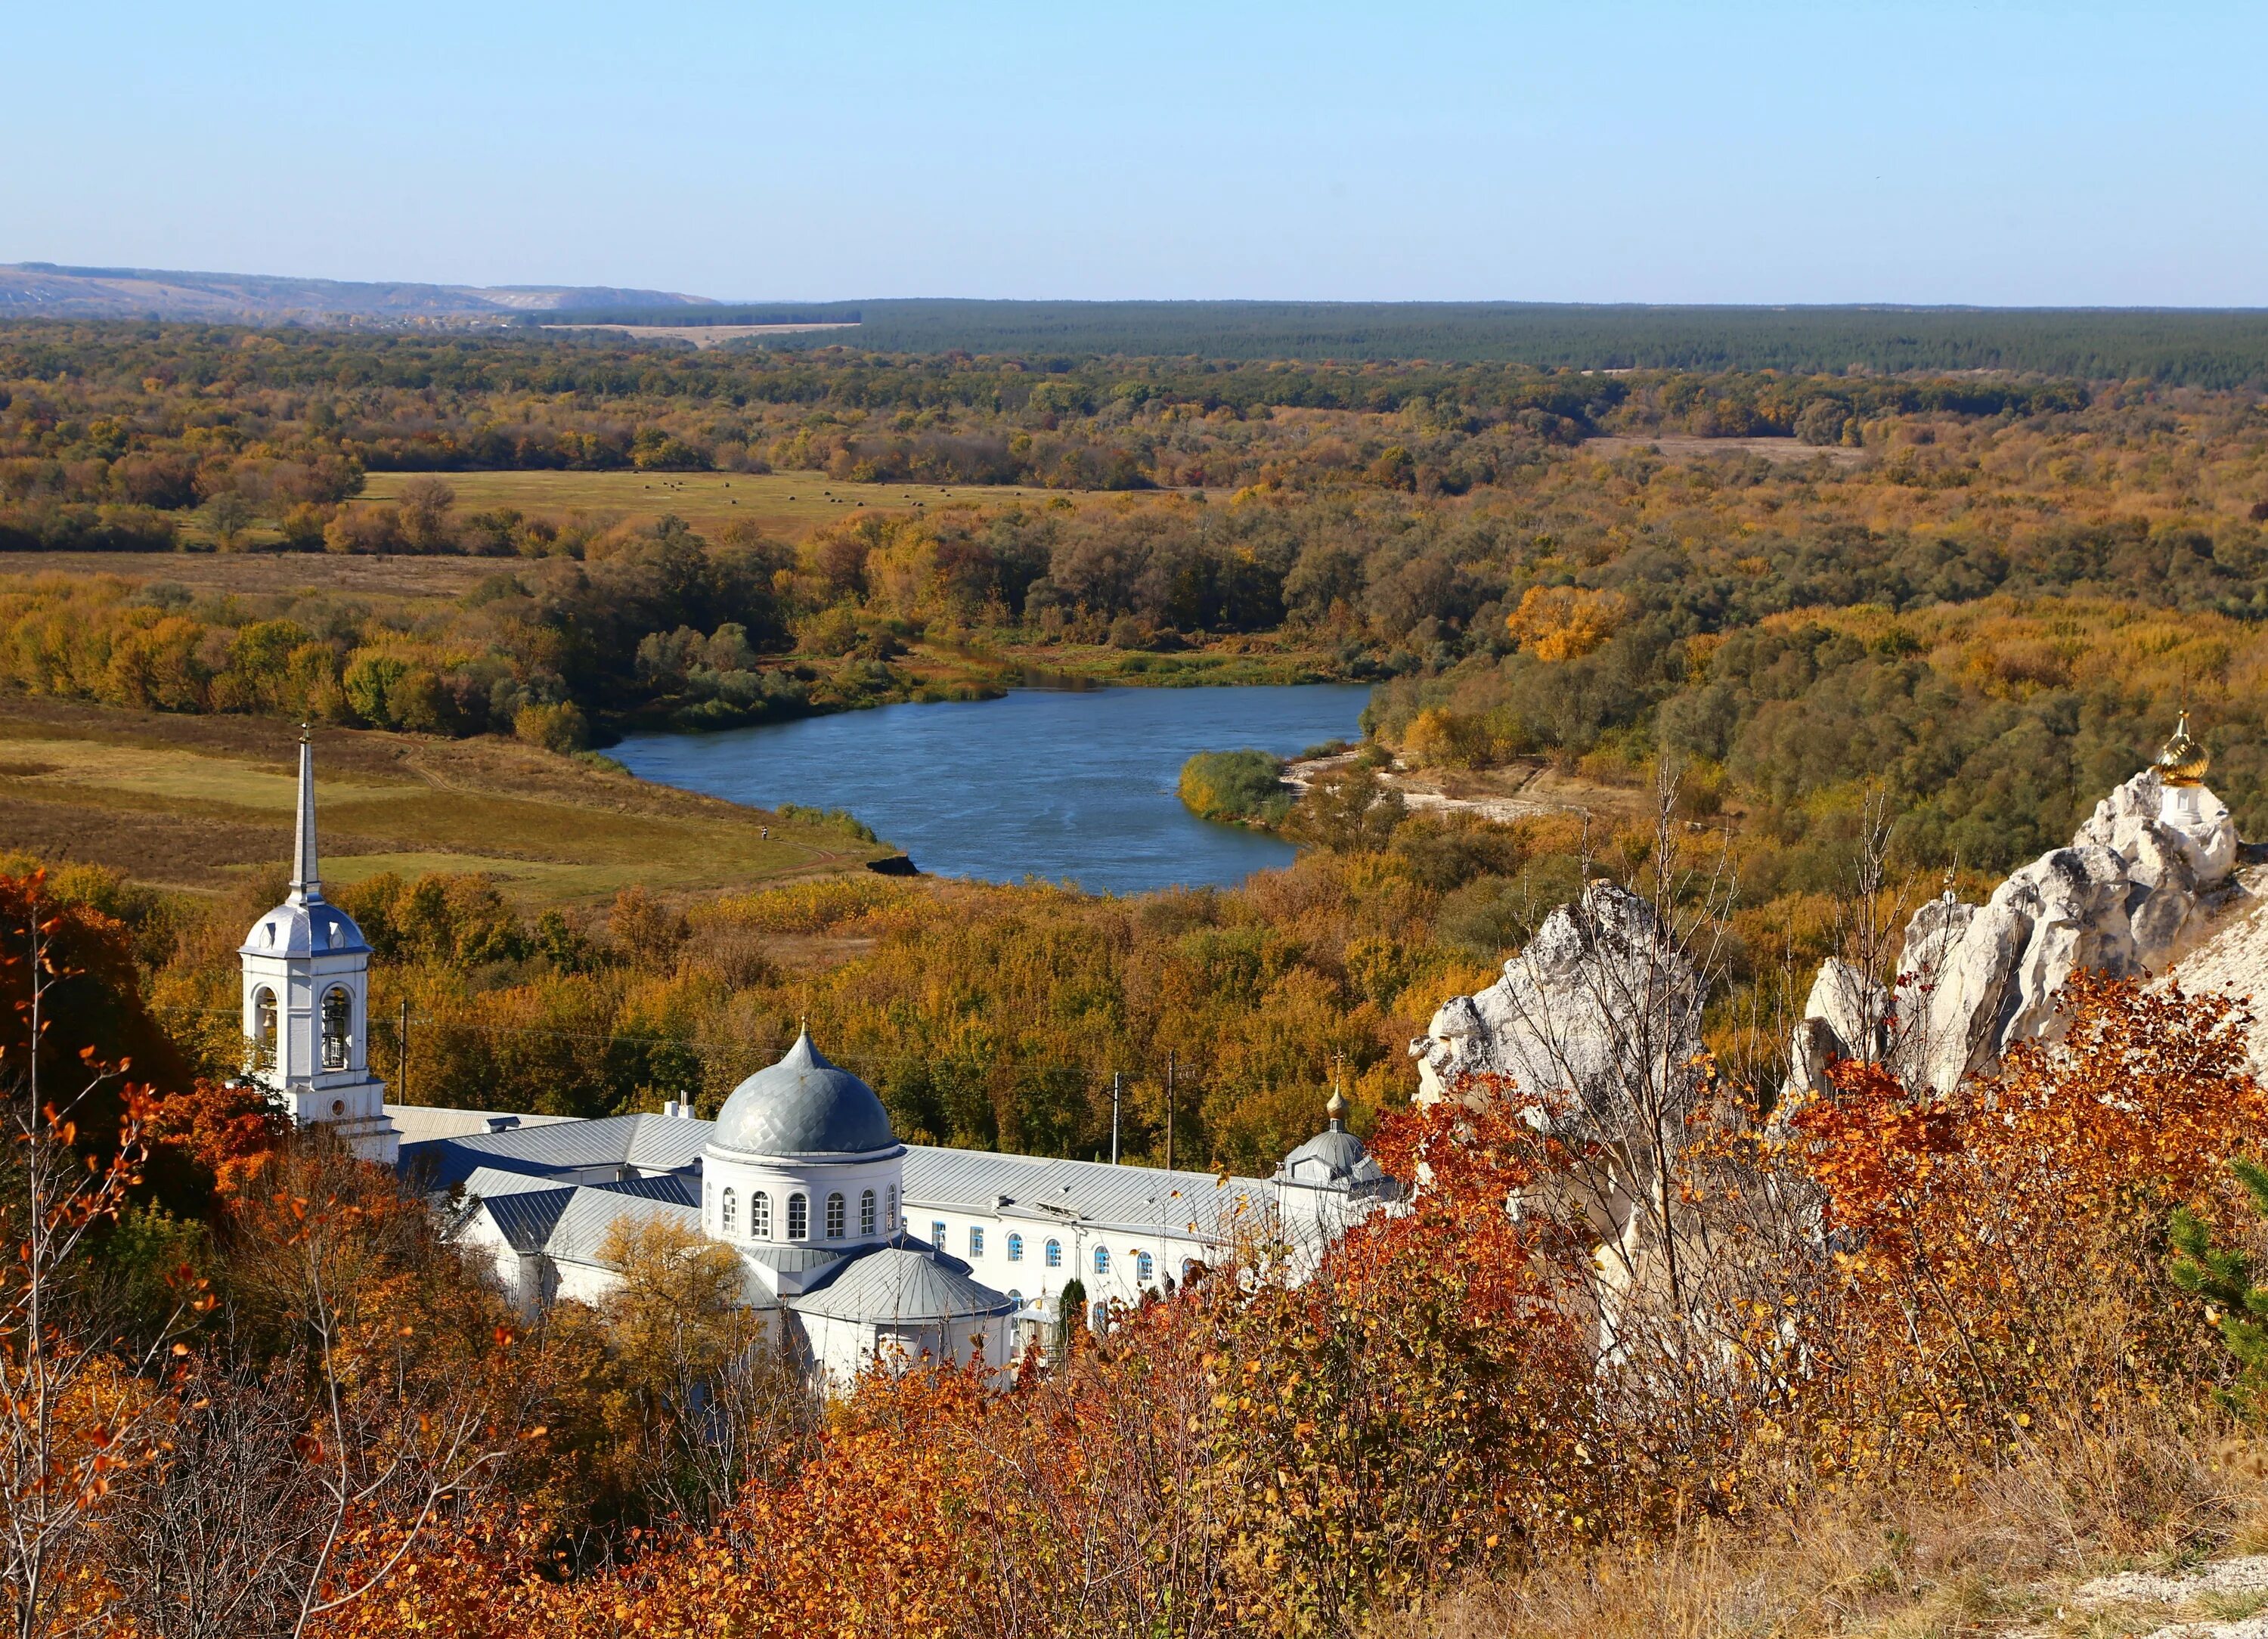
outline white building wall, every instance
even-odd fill
[[[943,1252],[968,1264],[974,1277],[995,1290],[1017,1295],[1026,1303],[1057,1297],[1069,1282],[1077,1278],[1086,1290],[1090,1325],[1094,1304],[1133,1306],[1146,1294],[1163,1295],[1168,1275],[1178,1288],[1189,1262],[1219,1262],[1226,1248],[1213,1237],[1086,1223],[1016,1212],[973,1212],[965,1206],[937,1206],[916,1201],[907,1203],[907,1231],[914,1238],[935,1245],[942,1224]],[[1062,1264],[1049,1268],[1045,1249],[1051,1239],[1062,1247]],[[1099,1247],[1108,1252],[1108,1271],[1097,1273],[1094,1254]],[[1152,1260],[1149,1279],[1139,1277],[1139,1259],[1146,1252]],[[1011,1236],[1022,1237],[1022,1257],[1011,1258]],[[983,1251],[971,1251],[970,1231],[983,1231]]]
[[[792,1323],[799,1328],[809,1360],[833,1390],[847,1389],[865,1371],[879,1363],[884,1369],[901,1370],[931,1361],[966,1370],[981,1360],[993,1380],[1004,1380],[1012,1365],[1008,1317],[975,1317],[942,1323],[892,1323],[843,1319],[815,1314],[792,1314]]]
[[[902,1152],[848,1162],[799,1164],[739,1158],[711,1150],[703,1158],[701,1218],[703,1234],[727,1244],[803,1245],[843,1250],[887,1240],[897,1231],[891,1216],[894,1201],[902,1203]],[[788,1202],[796,1193],[805,1195],[809,1208],[805,1236],[790,1240]],[[839,1238],[828,1237],[826,1214],[828,1195],[840,1192],[844,1198],[844,1233]],[[770,1232],[760,1238],[753,1232],[752,1202],[759,1192],[769,1197]],[[875,1194],[876,1227],[872,1236],[860,1233],[861,1196],[869,1188]],[[728,1233],[721,1222],[725,1191],[733,1192],[734,1225]]]

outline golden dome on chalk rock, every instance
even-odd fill
[[[2209,753],[2202,744],[2192,739],[2188,730],[2186,711],[2181,713],[2175,733],[2165,744],[2154,765],[2163,786],[2179,788],[2199,786],[2210,765]]]

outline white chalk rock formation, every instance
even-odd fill
[[[2008,878],[1981,908],[1940,900],[1916,915],[1900,960],[1900,1025],[1891,1059],[1909,1075],[1945,1091],[1968,1073],[1994,1071],[2009,1045],[2048,1034],[2055,1019],[2055,996],[2075,972],[2089,968],[2124,977],[2141,966],[2126,908],[2132,886],[2119,856],[2106,848],[2089,846],[2054,850]]]
[[[1961,903],[1949,893],[1921,908],[1905,930],[1893,1016],[1881,1032],[1853,1038],[1851,997],[1867,996],[1864,980],[1837,961],[1824,966],[1790,1045],[1790,1083],[1804,1091],[1825,1087],[1825,1065],[1837,1057],[1879,1056],[1913,1082],[1948,1091],[1968,1074],[1992,1074],[2015,1042],[2047,1037],[2058,1028],[2057,994],[2081,969],[2122,977],[2159,972],[2204,936],[2217,910],[2238,892],[2230,878],[2239,843],[2228,810],[2198,783],[2206,764],[2203,751],[2187,738],[2185,721],[2158,761],[2111,792],[2080,827],[2071,847],[2052,850],[2007,878],[1982,908]]]
[[[1609,882],[1595,881],[1575,901],[1553,910],[1526,949],[1506,962],[1502,979],[1479,993],[1450,1000],[1410,1047],[1419,1066],[1421,1101],[1463,1096],[1478,1077],[1505,1077],[1555,1118],[1614,1130],[1644,1101],[1675,1106],[1690,1091],[1699,1047],[1700,989],[1693,967],[1646,900]]]
[[[1821,967],[1794,1032],[1791,1056],[1792,1079],[1801,1091],[1823,1091],[1828,1087],[1827,1066],[1840,1059],[1881,1060],[1888,1053],[1894,1004],[1888,990],[1857,966],[1838,959],[1829,959]]]

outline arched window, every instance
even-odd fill
[[[1184,1258],[1180,1264],[1180,1283],[1185,1287],[1189,1284],[1197,1266],[1197,1260],[1192,1258]]]
[[[721,1194],[718,1220],[721,1232],[728,1236],[736,1233],[737,1211],[735,1192],[727,1187]]]
[[[1110,1256],[1108,1249],[1105,1246],[1099,1246],[1094,1248],[1093,1255],[1093,1271],[1098,1276],[1108,1275],[1110,1268]]]
[[[887,1227],[892,1232],[895,1232],[900,1226],[899,1200],[899,1187],[895,1183],[887,1187]]]
[[[1108,1330],[1109,1311],[1108,1303],[1098,1301],[1092,1305],[1090,1315],[1091,1328],[1099,1334]]]
[[[1020,1262],[1023,1258],[1024,1243],[1021,1235],[1017,1233],[1010,1233],[1006,1242],[1006,1257],[1010,1262]]]
[[[320,1009],[320,1064],[325,1070],[344,1069],[350,1066],[352,1006],[350,995],[344,986],[335,986],[325,993]]]
[[[862,1192],[860,1205],[859,1232],[862,1237],[873,1237],[876,1231],[876,1195],[871,1188]]]
[[[750,1198],[750,1233],[753,1239],[768,1240],[771,1238],[771,1204],[768,1192],[754,1192]]]
[[[983,1228],[972,1225],[968,1232],[968,1255],[973,1258],[983,1255],[985,1239]]]
[[[827,1198],[825,1215],[826,1236],[829,1240],[843,1238],[846,1228],[846,1209],[844,1196],[839,1192],[831,1192]]]
[[[1063,1260],[1062,1246],[1060,1241],[1050,1238],[1044,1244],[1044,1266],[1053,1269],[1062,1267]]]
[[[1151,1253],[1145,1250],[1138,1252],[1136,1255],[1136,1276],[1138,1283],[1146,1284],[1153,1279],[1154,1261]]]
[[[256,992],[254,1002],[252,1034],[249,1043],[252,1067],[256,1069],[274,1069],[277,1062],[277,1007],[274,991],[264,987]]]
[[[1012,1289],[1005,1294],[1012,1304],[1020,1310],[1024,1305],[1024,1298],[1020,1290]]]
[[[807,1199],[804,1194],[798,1192],[788,1196],[786,1206],[786,1238],[792,1242],[806,1240],[808,1237],[808,1210]]]

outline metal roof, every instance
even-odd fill
[[[692,1168],[708,1141],[712,1124],[687,1118],[648,1113],[526,1126],[499,1132],[469,1133],[402,1146],[400,1170],[413,1175],[430,1169],[431,1187],[448,1188],[460,1182],[475,1169],[483,1166],[524,1172],[549,1172],[615,1165],[655,1171],[676,1171]]]
[[[355,921],[313,891],[304,900],[298,894],[264,915],[252,928],[239,952],[242,955],[303,959],[316,954],[368,955],[371,950]]]
[[[1336,1125],[1304,1143],[1287,1156],[1278,1177],[1295,1182],[1371,1183],[1380,1181],[1385,1175],[1358,1137]],[[1325,1172],[1322,1179],[1301,1179],[1297,1172],[1302,1163],[1320,1163]]]
[[[720,1109],[711,1142],[719,1149],[751,1155],[784,1158],[821,1155],[864,1155],[895,1148],[897,1142],[880,1099],[864,1081],[827,1061],[805,1033],[777,1062],[755,1073],[739,1084]]]
[[[571,1187],[556,1187],[483,1197],[474,1212],[488,1216],[507,1243],[518,1253],[529,1253],[544,1249],[568,1204],[578,1191]]]
[[[845,1251],[801,1243],[752,1243],[733,1242],[733,1247],[746,1259],[781,1272],[798,1273],[839,1261],[849,1254]]]
[[[902,1240],[846,1259],[842,1268],[814,1290],[783,1301],[800,1312],[878,1324],[902,1321],[926,1322],[1011,1313],[1017,1306],[1006,1296],[969,1277],[966,1265]]]
[[[402,1144],[490,1132],[490,1123],[498,1120],[508,1121],[522,1128],[577,1121],[577,1117],[511,1112],[496,1112],[388,1103],[382,1106],[400,1134]]]
[[[1275,1201],[1274,1186],[1267,1180],[1082,1161],[909,1145],[904,1163],[903,1195],[907,1212],[932,1208],[978,1212],[1000,1211],[999,1200],[1042,1216],[1059,1216],[1117,1230],[1211,1236],[1240,1216],[1248,1219]]]
[[[684,1173],[665,1173],[659,1175],[601,1182],[589,1187],[601,1191],[697,1209],[700,1203],[699,1185],[694,1179]]]
[[[1213,1238],[1276,1202],[1275,1185],[1268,1180],[927,1146],[907,1146],[904,1152],[902,1196],[908,1215],[932,1209],[984,1213],[1002,1211],[1082,1223],[1119,1232],[1159,1232]],[[446,1188],[469,1179],[477,1168],[542,1176],[615,1164],[658,1172],[688,1172],[712,1137],[713,1123],[682,1117],[636,1115],[471,1134],[403,1147],[403,1171],[431,1166],[431,1187]],[[683,1200],[696,1199],[688,1182]]]
[[[700,1226],[697,1209],[674,1202],[652,1200],[616,1189],[585,1187],[574,1189],[543,1247],[554,1259],[611,1268],[599,1253],[614,1224],[625,1219],[644,1223],[674,1223],[697,1233]]]
[[[522,1172],[485,1166],[475,1168],[460,1181],[463,1193],[469,1198],[493,1199],[502,1195],[541,1191],[563,1187],[542,1173]]]

